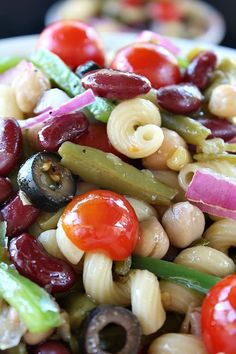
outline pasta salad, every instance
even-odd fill
[[[235,274],[236,218],[236,125],[236,62],[230,58],[219,59],[214,51],[195,48],[184,57],[174,43],[154,33],[145,31],[138,37],[136,42],[120,49],[108,64],[101,42],[93,28],[78,21],[61,21],[48,26],[39,36],[36,49],[30,58],[6,57],[0,59],[0,321],[0,350],[6,353],[103,354],[156,354],[179,353],[198,354],[235,353],[236,326],[236,278]]]

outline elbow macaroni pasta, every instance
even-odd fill
[[[140,158],[148,156],[157,151],[162,144],[164,137],[162,130],[160,127],[161,123],[161,118],[159,110],[154,104],[147,100],[140,98],[137,98],[128,100],[121,103],[112,111],[107,124],[107,132],[109,140],[116,150],[131,158]]]
[[[86,253],[84,262],[83,279],[86,293],[92,297],[97,303],[114,304],[126,306],[131,303],[133,313],[136,315],[139,320],[145,335],[156,332],[163,324],[165,320],[165,312],[162,305],[158,279],[152,273],[142,270],[135,270],[130,273],[125,281],[126,282],[114,282],[112,275],[112,260],[103,254],[97,253],[92,254]]]

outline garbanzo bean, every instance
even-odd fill
[[[167,162],[178,148],[181,147],[187,148],[187,146],[183,138],[179,136],[179,134],[171,130],[164,128],[162,128],[164,136],[164,140],[161,146],[158,151],[147,157],[142,159],[142,160],[144,167],[149,169],[156,170],[164,170],[168,169]]]
[[[184,248],[188,246],[194,241],[201,237],[205,226],[205,222],[204,215],[200,209],[188,202],[181,202],[175,204],[168,209],[163,216],[162,223],[166,231],[170,241],[173,246],[181,248]]]
[[[212,92],[209,103],[209,111],[213,114],[219,117],[226,118],[232,118],[236,116],[236,86],[230,85],[231,84],[227,84],[223,85],[220,85],[215,88]]]
[[[155,216],[152,216],[148,219],[140,222],[140,237],[135,248],[134,253],[140,256],[147,256],[160,259],[165,256],[168,250],[169,246],[169,240],[167,234],[158,220]]]

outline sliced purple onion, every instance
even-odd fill
[[[39,123],[41,123],[48,119],[52,117],[58,117],[75,111],[80,110],[94,102],[95,102],[96,98],[96,97],[91,89],[87,90],[81,94],[69,100],[68,102],[64,103],[59,107],[55,109],[49,110],[35,117],[24,120],[19,121],[20,127],[21,125],[22,130],[30,128],[34,126]]]

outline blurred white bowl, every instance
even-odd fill
[[[196,40],[209,43],[218,44],[221,42],[225,35],[226,30],[226,26],[224,18],[214,7],[202,1],[196,0],[189,1],[187,0],[183,0],[183,5],[186,9],[192,13],[197,13],[201,15],[205,19],[207,26],[207,30],[195,38]],[[48,10],[45,16],[45,25],[49,25],[49,24],[58,20],[62,19],[62,9],[65,4],[66,0],[62,1],[58,1],[51,6]],[[153,29],[158,30],[158,24],[156,27],[154,23]]]

